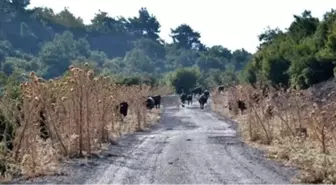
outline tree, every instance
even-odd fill
[[[207,71],[211,69],[216,69],[223,70],[225,69],[225,65],[228,64],[228,59],[227,61],[224,57],[223,59],[216,57],[203,55],[197,59],[197,64],[200,68],[203,71]]]
[[[200,49],[202,44],[201,43],[199,39],[201,38],[200,33],[193,30],[189,25],[185,24],[181,24],[181,25],[174,29],[171,29],[171,35],[170,35],[172,38],[174,43],[176,43],[179,48],[182,48],[190,50],[191,49],[196,49],[196,50]]]
[[[333,78],[336,58],[335,52],[336,52],[336,28],[334,23],[336,19],[336,14],[334,10],[326,13],[322,21],[312,16],[310,11],[306,10],[300,15],[294,15],[294,20],[290,25],[287,31],[283,32],[277,29],[273,30],[269,29],[259,36],[262,46],[258,48],[257,53],[253,55],[252,59],[248,65],[246,65],[243,75],[246,81],[253,83],[257,80],[270,82],[273,86],[282,85],[303,88],[307,88],[314,84]],[[242,61],[246,61],[246,57],[240,57]]]
[[[251,58],[251,54],[246,51],[247,50],[242,49],[240,50],[236,50],[232,53],[231,62],[234,66],[236,70],[241,70]]]
[[[60,12],[59,13],[55,15],[55,22],[56,22],[65,26],[65,27],[72,28],[84,28],[85,26],[82,19],[80,17],[76,17],[66,8]]]
[[[298,40],[309,36],[315,33],[319,23],[319,19],[311,16],[311,11],[306,10],[300,15],[302,16],[294,15],[295,21],[290,25],[288,29],[291,36],[298,41]]]
[[[83,38],[78,41],[75,40],[73,34],[67,31],[60,35],[56,35],[53,41],[47,43],[43,46],[39,55],[41,59],[48,67],[48,68],[44,77],[49,78],[56,77],[62,75],[63,73],[68,67],[72,62],[74,60],[82,56],[84,57],[88,55],[89,51],[87,50],[90,48],[87,42]]]
[[[144,78],[140,83],[150,83],[152,77],[158,79],[170,72],[182,67],[198,67],[204,74],[205,83],[213,84],[218,82],[226,66],[234,62],[232,52],[227,48],[220,46],[206,47],[200,40],[201,34],[186,24],[182,24],[172,30],[173,43],[169,44],[159,37],[161,25],[157,18],[144,7],[139,9],[138,13],[135,17],[109,16],[107,12],[99,11],[94,17],[89,25],[84,24],[82,18],[76,16],[66,8],[57,14],[50,8],[37,7],[32,9],[24,8],[15,8],[15,3],[20,7],[25,7],[30,1],[18,1],[2,0],[0,8],[0,54],[1,69],[9,74],[17,70],[24,73],[28,73],[32,70],[47,79],[63,75],[70,64],[83,65],[85,61],[91,66],[98,68],[95,72],[107,75],[114,75],[126,76],[135,74]],[[243,57],[242,66],[247,62],[248,57]],[[329,56],[331,51],[326,50]]]
[[[124,59],[124,61],[127,67],[130,72],[139,72],[143,71],[144,72],[153,73],[155,68],[154,63],[151,59],[151,58],[146,55],[142,50],[136,48],[127,53]]]
[[[224,47],[219,45],[214,45],[216,46],[213,46],[206,51],[205,52],[206,55],[222,58],[225,58],[227,60],[231,60],[232,56],[232,54],[230,50]]]
[[[144,37],[147,38],[154,40],[158,40],[159,38],[160,29],[161,25],[160,24],[157,20],[155,16],[151,15],[150,14],[147,9],[147,8],[142,7],[138,12],[138,17],[128,18],[129,22],[128,27],[131,32],[132,33],[136,36],[140,38]]]
[[[195,86],[196,86],[198,78],[199,78],[200,74],[200,72],[198,68],[181,68],[179,69],[178,69],[174,72],[172,74],[169,78],[170,83],[175,89],[178,94],[182,93],[183,92],[189,92],[189,90]]]
[[[10,1],[12,5],[18,10],[22,10],[27,7],[30,3],[30,0],[9,0],[9,3]]]
[[[261,48],[262,46],[268,44],[274,40],[278,35],[283,34],[283,32],[278,28],[272,29],[269,27],[267,27],[267,28],[264,32],[259,35],[258,36],[259,41],[261,42],[260,44]]]

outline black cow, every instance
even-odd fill
[[[159,95],[155,96],[151,96],[154,100],[154,104],[156,109],[160,108],[161,100],[161,96]]]
[[[192,98],[193,98],[192,94],[188,94],[190,95],[187,95],[186,99],[188,103],[189,104],[187,105],[192,104]]]
[[[195,96],[196,94],[201,95],[202,93],[202,87],[197,87],[193,89],[192,88],[191,93]]]
[[[151,110],[152,109],[153,109],[155,105],[155,101],[152,97],[148,96],[150,97],[147,97],[146,102],[146,107]]]
[[[238,107],[241,111],[242,114],[243,112],[243,111],[247,109],[245,102],[243,100],[239,100],[237,101]]]
[[[208,99],[210,95],[210,94],[208,90],[206,90],[205,89],[204,94]]]
[[[186,93],[182,93],[180,97],[180,99],[182,103],[182,107],[184,107],[185,102],[187,98],[187,97]]]
[[[128,103],[124,101],[125,102],[121,102],[118,106],[117,104],[116,109],[117,111],[119,108],[119,113],[125,117],[127,116],[128,112]]]
[[[208,103],[207,102],[208,97],[203,93],[200,97],[199,100],[201,110],[202,109],[204,109],[204,104]]]

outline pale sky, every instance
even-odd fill
[[[288,28],[289,24],[293,21],[293,14],[301,14],[305,9],[311,10],[313,16],[321,18],[324,13],[331,10],[332,8],[336,9],[336,0],[238,0],[144,0],[31,0],[31,7],[40,6],[52,8],[56,13],[67,7],[74,15],[83,19],[85,24],[88,24],[98,10],[108,12],[111,17],[118,16],[130,17],[137,16],[138,10],[142,7],[146,7],[150,13],[155,15],[161,25],[161,31],[160,35],[166,42],[172,42],[169,36],[170,32],[170,28],[174,28],[183,23],[190,25],[194,30],[201,33],[201,41],[208,46],[217,45],[222,45],[231,50],[239,49],[243,48],[250,52],[255,52],[256,48],[259,43],[257,36],[268,26],[272,28],[278,27],[282,29]]]

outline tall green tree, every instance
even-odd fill
[[[179,48],[182,48],[190,50],[191,49],[200,49],[202,48],[202,44],[200,40],[201,36],[199,32],[193,30],[189,25],[185,24],[181,24],[181,25],[174,29],[171,29],[171,36],[174,42],[175,43],[176,43]]]

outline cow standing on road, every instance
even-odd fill
[[[185,102],[187,98],[187,97],[186,93],[182,93],[180,97],[180,99],[182,103],[182,107],[184,107]]]
[[[204,93],[200,96],[199,101],[201,110],[202,109],[204,109],[204,105],[207,103],[208,95],[207,97]]]
[[[188,94],[190,95],[187,95],[186,99],[188,103],[189,104],[187,105],[192,104],[192,94]]]
[[[203,94],[207,97],[207,100],[209,98],[210,94],[208,90],[205,90]]]

